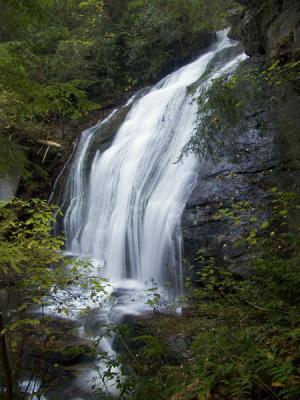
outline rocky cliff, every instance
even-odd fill
[[[244,7],[243,11],[232,16],[231,21],[232,24],[231,37],[244,43],[246,53],[250,56],[259,56],[266,55],[269,59],[274,58],[283,57],[289,59],[298,59],[300,55],[300,3],[296,0],[236,0]]]
[[[264,102],[258,101],[249,117],[247,127],[237,132],[237,145],[229,154],[219,159],[217,163],[209,162],[202,163],[199,169],[199,178],[183,216],[184,255],[194,265],[200,264],[199,255],[205,258],[213,257],[221,265],[226,265],[240,275],[248,275],[248,257],[249,249],[245,247],[235,248],[234,243],[243,236],[245,225],[238,226],[233,222],[216,219],[215,216],[218,211],[240,201],[249,201],[255,205],[263,204],[269,189],[275,186],[285,190],[299,191],[299,166],[300,152],[299,129],[300,125],[299,108],[299,92],[295,82],[282,82],[282,91],[276,93],[276,104],[270,106],[274,97],[272,89],[268,89]],[[277,59],[284,63],[299,60],[300,37],[299,33],[300,5],[298,1],[269,0],[265,1],[238,0],[244,7],[242,12],[232,17],[233,27],[230,34],[232,38],[242,41],[249,57],[242,67],[246,72],[254,64],[263,70]],[[257,122],[257,115],[261,116],[260,123]]]

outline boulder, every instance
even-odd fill
[[[237,0],[244,7],[240,13],[231,16],[232,29],[230,33],[231,37],[244,43],[246,53],[250,56],[258,56],[265,55],[270,58],[284,57],[290,59],[299,59],[300,33],[300,3],[296,0],[268,0],[264,1],[250,0]]]
[[[20,177],[21,176],[17,173],[13,173],[2,176],[0,176],[0,201],[5,201],[9,200],[13,197],[14,197],[17,191],[19,183]]]

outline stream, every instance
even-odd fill
[[[227,38],[227,31],[218,32],[216,43],[196,60],[165,77],[145,93],[135,96],[123,107],[115,110],[103,121],[82,133],[63,192],[62,206],[64,210],[63,230],[67,237],[66,254],[93,261],[93,275],[108,279],[107,293],[91,303],[88,292],[73,304],[72,318],[80,322],[79,334],[85,337],[99,336],[103,330],[101,326],[120,324],[128,315],[140,315],[152,310],[148,300],[153,287],[164,305],[168,303],[171,289],[173,301],[184,292],[184,274],[182,262],[183,242],[181,228],[182,213],[196,183],[202,161],[191,155],[178,161],[184,146],[193,135],[198,108],[193,98],[216,78],[232,72],[246,56],[237,50],[238,44]],[[92,385],[101,386],[102,390],[117,395],[116,382],[123,379],[118,366],[112,371],[116,378],[103,382],[107,364],[100,357],[99,361],[86,363],[78,367],[78,376],[49,395],[46,399],[83,400],[92,399]],[[105,150],[98,146],[102,134],[126,108],[126,115],[111,143]],[[103,334],[97,345],[97,350],[113,358],[115,354],[114,335]],[[55,305],[48,307],[47,313],[54,313]],[[195,82],[196,91],[190,90]]]

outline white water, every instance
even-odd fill
[[[85,215],[84,211],[85,209],[84,205],[86,199],[85,190],[85,170],[87,158],[87,153],[94,134],[99,128],[110,120],[118,110],[114,110],[108,117],[98,124],[82,133],[76,152],[76,156],[69,174],[67,183],[69,194],[69,198],[70,202],[65,215],[64,222],[64,227],[67,237],[68,242],[67,246],[72,253],[74,251],[72,243],[77,240],[77,236],[80,232],[81,227],[85,223],[84,219]]]
[[[181,269],[180,265],[181,243],[181,218],[183,210],[197,179],[197,161],[194,156],[186,157],[183,162],[176,163],[183,147],[192,135],[197,108],[187,91],[187,87],[197,80],[204,72],[208,64],[216,52],[233,44],[222,33],[215,48],[192,63],[171,74],[154,86],[150,92],[137,101],[133,101],[132,108],[117,134],[110,148],[103,153],[98,152],[93,161],[88,182],[88,191],[85,195],[83,180],[85,157],[93,137],[97,132],[97,126],[83,133],[70,177],[71,191],[71,200],[64,219],[64,224],[68,239],[68,251],[74,254],[84,255],[98,261],[107,277],[113,282],[125,279],[133,279],[143,282],[152,279],[161,286],[168,280],[176,285],[177,291],[181,286]],[[235,59],[219,70],[215,75],[219,75],[239,60]]]
[[[181,253],[182,249],[181,220],[183,210],[196,182],[200,162],[193,156],[185,157],[183,162],[176,162],[184,146],[193,134],[195,121],[197,114],[197,106],[187,88],[204,74],[210,62],[219,51],[235,45],[222,32],[219,35],[217,44],[194,62],[171,74],[157,84],[145,95],[139,99],[133,98],[128,102],[132,108],[118,131],[112,145],[104,152],[97,151],[89,170],[88,165],[89,154],[94,140],[105,124],[110,123],[119,111],[116,110],[105,120],[82,134],[69,175],[65,200],[69,203],[64,219],[64,227],[67,237],[67,252],[92,259],[97,271],[110,279],[112,291],[116,293],[113,303],[103,305],[99,321],[105,323],[119,323],[126,314],[137,315],[147,310],[145,288],[149,287],[149,281],[155,281],[160,288],[167,282],[171,282],[176,293],[180,293],[182,289]],[[230,73],[246,55],[241,54],[215,68],[202,83],[202,88],[210,84],[211,80],[225,73]],[[100,361],[94,369],[84,367],[73,387],[82,389],[85,382],[97,379],[97,373],[105,371],[105,364]],[[112,339],[104,337],[99,344],[99,350],[106,351],[108,355],[113,356]],[[111,381],[109,387],[111,392],[115,381]],[[86,305],[78,304],[79,309]]]

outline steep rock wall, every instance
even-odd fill
[[[231,18],[232,28],[231,33],[231,37],[244,43],[246,53],[250,56],[258,56],[265,55],[269,58],[282,57],[290,59],[299,59],[300,49],[299,43],[300,39],[300,4],[298,0],[237,0],[237,2],[244,6],[244,10]]]
[[[299,173],[300,147],[299,133],[300,123],[299,109],[300,105],[298,88],[284,84],[275,108],[269,107],[273,94],[271,90],[266,97],[266,108],[262,103],[254,109],[247,129],[237,132],[238,151],[232,148],[232,153],[221,158],[217,163],[207,162],[200,164],[198,181],[183,215],[184,256],[191,264],[200,267],[212,256],[219,265],[228,267],[241,276],[246,276],[249,272],[249,250],[246,246],[237,248],[233,245],[243,234],[245,226],[238,226],[233,222],[215,219],[217,211],[240,201],[249,201],[255,205],[263,204],[269,188],[276,186],[283,190],[300,191],[300,177]],[[287,61],[299,59],[299,18],[300,14],[298,1],[269,0],[265,1],[238,0],[245,7],[242,13],[233,17],[233,28],[230,34],[232,38],[242,41],[249,58],[242,67],[245,71],[254,64],[263,66],[269,64],[272,59],[279,57]],[[257,113],[261,115],[267,126],[266,130],[255,123]],[[198,260],[200,255],[204,261]]]

